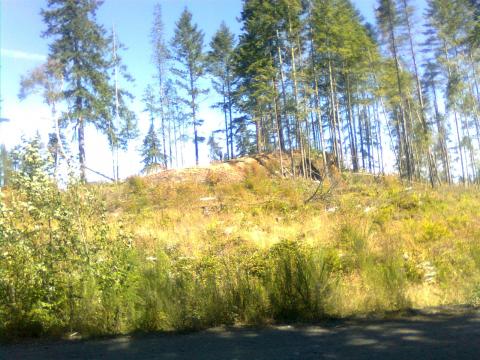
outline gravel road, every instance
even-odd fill
[[[0,359],[135,359],[226,359],[233,360],[248,359],[280,360],[289,359],[385,359],[389,360],[404,359],[480,359],[480,310],[465,308],[439,308],[386,319],[341,320],[322,323],[315,325],[295,325],[273,326],[260,329],[235,327],[231,328],[216,328],[200,332],[187,334],[157,334],[125,336],[110,339],[92,340],[50,341],[32,341],[0,346]]]

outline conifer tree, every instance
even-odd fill
[[[280,121],[278,111],[274,111],[277,107],[276,81],[277,73],[274,60],[277,50],[275,42],[276,27],[275,10],[275,4],[268,1],[256,0],[244,0],[241,18],[243,25],[243,32],[240,37],[235,56],[235,72],[238,79],[235,91],[235,100],[237,108],[241,111],[248,114],[255,127],[257,153],[271,149],[270,139],[274,137],[274,133],[279,133],[279,142],[283,142],[281,133],[283,125]],[[271,126],[269,119],[272,113],[276,113],[276,126]]]
[[[480,125],[478,121],[478,109],[475,105],[474,85],[471,83],[475,81],[475,63],[471,61],[471,56],[463,56],[469,53],[469,37],[474,28],[475,22],[474,10],[468,0],[428,0],[426,13],[429,39],[428,46],[433,52],[435,61],[440,65],[441,73],[445,85],[442,91],[445,97],[447,119],[453,118],[458,157],[460,161],[461,181],[465,183],[478,177],[478,166],[476,162],[475,149],[473,145],[473,135],[476,131],[478,140],[480,132]],[[480,142],[476,147],[480,147]]]
[[[112,84],[111,77],[112,68],[119,65],[120,58],[113,60],[110,55],[110,46],[113,40],[108,36],[104,27],[97,22],[96,13],[103,2],[99,0],[48,0],[46,9],[41,12],[44,21],[47,27],[43,36],[52,40],[49,47],[49,60],[58,62],[65,84],[63,91],[63,98],[69,106],[67,111],[62,117],[62,126],[73,125],[77,132],[81,180],[86,181],[85,132],[86,125],[91,124],[99,131],[105,134],[112,132],[118,135],[116,141],[122,142],[125,146],[128,140],[135,136],[135,117],[125,104],[130,95],[124,90],[118,90],[118,108],[115,99],[115,88]],[[114,120],[117,115],[117,108],[122,123],[115,128]]]
[[[470,0],[471,3],[473,7],[475,14],[475,24],[470,35],[470,42],[471,46],[476,47],[480,47],[480,0]]]
[[[164,165],[167,167],[167,132],[166,105],[168,100],[166,97],[166,89],[168,62],[170,58],[170,53],[165,39],[164,30],[164,26],[162,18],[162,9],[160,4],[156,4],[154,10],[154,21],[151,33],[151,42],[153,49],[153,60],[156,70],[156,76],[158,83],[158,112],[160,116],[160,129],[162,144]]]
[[[172,41],[172,46],[174,54],[174,58],[178,66],[172,68],[172,72],[177,78],[176,84],[180,86],[185,92],[183,100],[188,106],[190,110],[190,119],[193,126],[196,166],[199,164],[199,143],[204,140],[199,134],[199,128],[204,122],[198,118],[198,109],[201,95],[208,92],[200,87],[199,80],[205,75],[205,55],[203,51],[204,43],[204,33],[200,30],[196,24],[192,24],[192,14],[185,8],[176,24],[175,32]]]
[[[150,124],[148,132],[143,141],[141,152],[142,160],[144,167],[143,171],[148,171],[154,167],[166,163],[166,158],[164,160],[165,152],[162,147],[155,128],[155,118],[158,110],[152,85],[148,85],[145,91],[143,99],[145,106],[145,112],[147,112],[149,116]]]
[[[216,131],[212,132],[208,139],[207,146],[208,144],[209,150],[209,156],[211,161],[222,161],[223,159],[223,154],[222,147],[219,143],[216,137],[217,132],[219,131]]]
[[[386,46],[394,68],[395,79],[397,94],[396,106],[393,102],[396,125],[396,129],[398,141],[399,163],[399,170],[401,175],[405,175],[411,181],[415,175],[415,157],[413,145],[413,124],[412,113],[409,109],[409,102],[408,95],[410,92],[410,84],[409,73],[403,70],[402,66],[403,60],[401,54],[401,49],[404,44],[405,39],[401,34],[402,28],[404,24],[404,19],[395,0],[379,0],[378,7],[376,11],[378,24],[383,41]]]
[[[227,156],[230,160],[233,156],[233,140],[232,117],[233,95],[232,91],[234,78],[233,57],[233,52],[235,44],[234,36],[223,21],[219,29],[214,35],[210,43],[210,50],[208,54],[208,69],[213,78],[212,83],[213,87],[217,93],[221,96],[222,100],[217,106],[221,108],[224,114],[225,124],[225,133]]]
[[[142,152],[141,150],[142,161],[144,166],[143,171],[147,172],[151,169],[163,163],[162,158],[161,146],[153,122],[150,125],[150,126],[147,134],[143,141]]]
[[[236,155],[241,157],[249,155],[254,154],[257,149],[256,139],[255,135],[251,129],[251,122],[248,116],[245,115],[234,119],[233,123],[234,125],[234,134],[237,154]]]

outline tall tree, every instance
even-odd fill
[[[475,12],[475,24],[473,29],[470,35],[470,39],[471,45],[477,47],[477,49],[480,45],[480,0],[470,0]]]
[[[480,131],[478,99],[475,107],[475,93],[476,65],[468,39],[474,28],[475,22],[475,12],[469,0],[428,0],[426,13],[429,39],[428,46],[433,51],[434,59],[439,66],[444,85],[442,92],[445,98],[446,112],[447,119],[453,119],[457,145],[457,153],[460,161],[461,181],[465,183],[478,177],[478,168],[475,157],[475,149],[473,145],[473,135],[476,131],[478,143],[477,147],[480,147]]]
[[[395,108],[396,127],[398,136],[398,143],[400,166],[399,171],[402,176],[402,163],[403,165],[403,172],[410,181],[413,178],[415,169],[412,133],[411,117],[408,110],[409,105],[407,98],[409,82],[406,77],[408,73],[402,70],[401,48],[405,39],[399,33],[403,25],[404,19],[394,0],[379,0],[376,13],[380,31],[383,41],[387,48],[393,64],[395,72],[396,89],[398,92],[397,97],[398,99]]]
[[[165,109],[167,101],[165,88],[167,80],[168,61],[170,57],[170,55],[166,41],[165,42],[164,26],[162,18],[162,9],[160,4],[156,4],[154,10],[154,20],[151,32],[151,42],[153,49],[153,54],[152,58],[156,69],[156,76],[158,83],[158,95],[159,99],[158,110],[160,117],[160,130],[162,142],[163,156],[164,165],[167,167],[167,132],[166,109]]]
[[[214,90],[221,96],[222,100],[217,106],[221,108],[224,113],[225,125],[225,133],[227,156],[230,160],[234,155],[232,114],[233,96],[232,90],[234,78],[234,69],[233,54],[235,43],[234,35],[223,21],[219,29],[214,35],[210,43],[211,49],[208,54],[208,69],[213,78],[212,82]]]
[[[205,55],[203,51],[204,43],[204,33],[198,29],[197,24],[192,24],[192,15],[186,7],[176,24],[175,32],[172,41],[172,45],[175,59],[178,66],[172,68],[172,72],[177,78],[176,83],[187,93],[183,99],[190,109],[191,124],[193,125],[194,135],[195,157],[197,166],[199,163],[199,144],[203,139],[199,136],[198,129],[202,125],[202,120],[198,119],[198,108],[200,100],[199,97],[208,92],[200,87],[199,80],[205,75]]]
[[[53,39],[49,47],[49,59],[55,61],[59,64],[65,83],[62,96],[68,105],[68,110],[62,115],[62,126],[73,125],[77,132],[81,180],[86,181],[85,133],[85,129],[88,124],[94,125],[97,130],[105,134],[112,133],[117,135],[115,141],[122,141],[125,145],[127,140],[135,136],[135,115],[127,108],[126,101],[129,97],[129,93],[120,89],[117,94],[118,102],[117,107],[115,87],[112,83],[111,78],[114,67],[119,65],[120,57],[112,59],[110,49],[112,38],[108,36],[104,27],[97,22],[96,13],[103,0],[48,0],[46,9],[41,12],[47,28],[42,37]],[[122,124],[115,124],[114,119],[118,116],[122,120]]]

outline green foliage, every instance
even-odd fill
[[[233,66],[235,38],[234,34],[230,30],[223,21],[219,29],[214,35],[210,43],[211,50],[207,56],[207,65],[209,73],[213,76],[212,81],[212,85],[215,90],[224,100],[214,105],[214,106],[223,110],[225,119],[225,132],[227,156],[230,159],[234,157],[233,146],[233,122],[232,115],[233,97],[232,88],[235,80],[234,75],[234,66]]]
[[[190,116],[191,124],[193,125],[196,162],[197,166],[199,163],[199,143],[203,140],[198,134],[198,128],[202,125],[203,121],[197,118],[199,102],[200,102],[199,96],[208,93],[208,90],[202,89],[199,84],[199,80],[204,76],[205,72],[204,33],[200,30],[196,24],[192,24],[192,14],[185,8],[176,24],[175,32],[172,43],[174,58],[180,66],[172,68],[171,71],[177,78],[176,84],[186,93],[182,100],[188,106],[191,111]]]
[[[176,253],[163,251],[148,259],[143,272],[139,295],[141,308],[145,310],[139,322],[143,330],[195,329],[238,321],[259,323],[267,321],[271,318],[285,320],[308,320],[320,319],[324,314],[324,305],[332,283],[330,273],[332,268],[328,257],[291,241],[284,241],[265,253],[257,253],[245,247],[241,252],[230,253],[225,259],[214,254],[207,254],[194,258],[180,256]]]
[[[144,165],[143,172],[148,172],[156,167],[163,166],[159,164],[164,164],[166,160],[163,157],[160,141],[159,140],[152,121],[148,133],[144,139],[143,144],[141,151],[142,161]]]
[[[410,307],[411,305],[406,295],[407,279],[407,275],[403,266],[402,260],[394,254],[387,254],[383,257],[379,258],[370,257],[367,262],[363,264],[364,270],[368,285],[375,289],[375,293],[371,293],[369,297],[371,302],[371,307],[373,311],[400,310]]]
[[[127,102],[131,96],[126,90],[116,87],[112,82],[112,73],[116,67],[126,80],[131,80],[130,76],[124,72],[119,55],[110,56],[113,37],[108,36],[107,31],[97,22],[96,13],[102,2],[95,0],[48,0],[46,9],[42,10],[41,14],[46,25],[46,29],[43,36],[51,39],[49,60],[56,64],[56,72],[62,74],[63,80],[60,98],[70,103],[68,114],[64,113],[62,117],[62,128],[72,124],[78,132],[79,159],[81,164],[81,177],[85,181],[85,125],[92,124],[99,131],[106,135],[112,147],[120,146],[126,148],[128,140],[136,136],[136,121],[135,114],[128,109]]]
[[[332,281],[331,265],[322,253],[293,241],[283,241],[271,248],[268,257],[265,278],[265,283],[271,306],[272,315],[274,319],[289,320],[313,320],[321,318],[325,313],[325,305]]]
[[[119,312],[124,311],[131,300],[129,290],[133,286],[130,256],[131,246],[129,237],[119,229],[114,229],[107,224],[104,206],[93,191],[72,181],[65,190],[60,190],[49,175],[50,164],[42,154],[38,140],[25,145],[19,155],[21,167],[12,180],[12,191],[1,199],[0,228],[0,335],[4,337],[28,336],[62,332],[69,329],[88,330],[101,333],[117,332],[124,329]]]
[[[89,187],[72,181],[62,190],[52,180],[50,162],[37,142],[24,146],[19,155],[19,169],[11,186],[1,194],[0,205],[0,337],[16,337],[79,332],[82,336],[140,331],[192,330],[225,324],[263,324],[278,321],[318,321],[326,317],[401,310],[413,306],[430,306],[448,302],[477,304],[480,273],[479,233],[472,224],[478,223],[478,199],[461,190],[426,191],[420,188],[404,189],[401,183],[391,180],[378,183],[370,178],[354,177],[351,184],[332,191],[332,199],[304,203],[313,183],[269,178],[262,168],[252,166],[244,181],[232,184],[184,182],[179,184],[159,183],[140,177],[130,177],[125,184]],[[221,209],[204,213],[197,203],[200,196],[214,196]],[[111,203],[111,213],[106,213],[104,197]],[[427,300],[417,304],[423,290]],[[434,291],[442,295],[437,299],[430,294]],[[334,203],[335,211],[325,210]]]
[[[216,139],[215,134],[215,132],[213,132],[208,139],[207,146],[208,144],[209,150],[209,157],[211,161],[221,161],[223,158],[223,153],[222,148],[219,143]]]

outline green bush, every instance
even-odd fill
[[[104,207],[97,195],[83,185],[71,181],[65,190],[60,190],[49,174],[49,162],[42,154],[38,141],[24,146],[20,155],[21,167],[12,180],[12,190],[9,196],[1,199],[0,226],[0,335],[11,337],[39,335],[46,333],[59,333],[69,330],[95,329],[98,333],[111,333],[123,330],[120,313],[124,306],[122,302],[128,303],[130,299],[126,299],[132,286],[130,258],[132,251],[129,237],[113,229],[107,224]],[[90,323],[95,318],[95,324]]]

